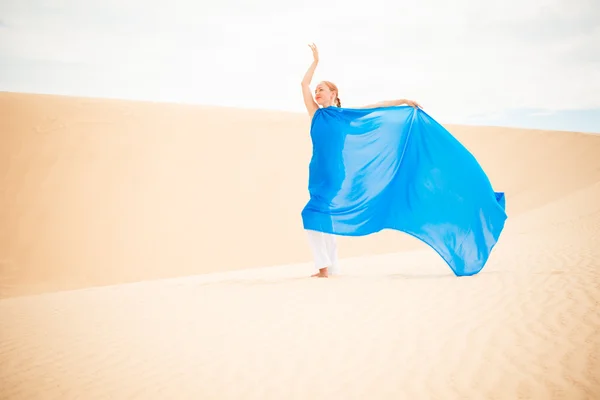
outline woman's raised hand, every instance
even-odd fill
[[[314,43],[310,44],[309,45],[313,53],[314,62],[317,63],[318,63],[319,59],[318,49]]]

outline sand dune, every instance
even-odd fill
[[[468,126],[447,126],[479,159],[497,190],[506,191],[509,217],[505,233],[484,270],[478,276],[456,279],[432,250],[398,232],[385,232],[365,238],[341,238],[343,276],[327,280],[305,278],[312,268],[299,214],[306,199],[307,164],[310,154],[307,118],[302,114],[6,93],[0,95],[0,311],[0,398],[7,399],[487,399],[600,399],[600,135]],[[219,151],[232,141],[240,143],[235,153]]]

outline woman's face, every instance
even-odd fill
[[[335,97],[335,93],[330,90],[328,86],[323,83],[319,83],[315,89],[315,99],[316,103],[322,106],[327,106],[332,105]]]

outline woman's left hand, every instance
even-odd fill
[[[405,101],[405,105],[406,104],[413,107],[417,108],[421,108],[422,110],[422,107],[415,101],[410,100],[406,99]]]

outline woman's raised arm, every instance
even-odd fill
[[[314,60],[306,72],[301,84],[302,86],[302,91],[305,105],[310,116],[311,120],[318,108],[318,104],[314,101],[310,86],[311,82],[319,60],[318,51],[316,45],[312,44],[308,46],[312,49]]]

